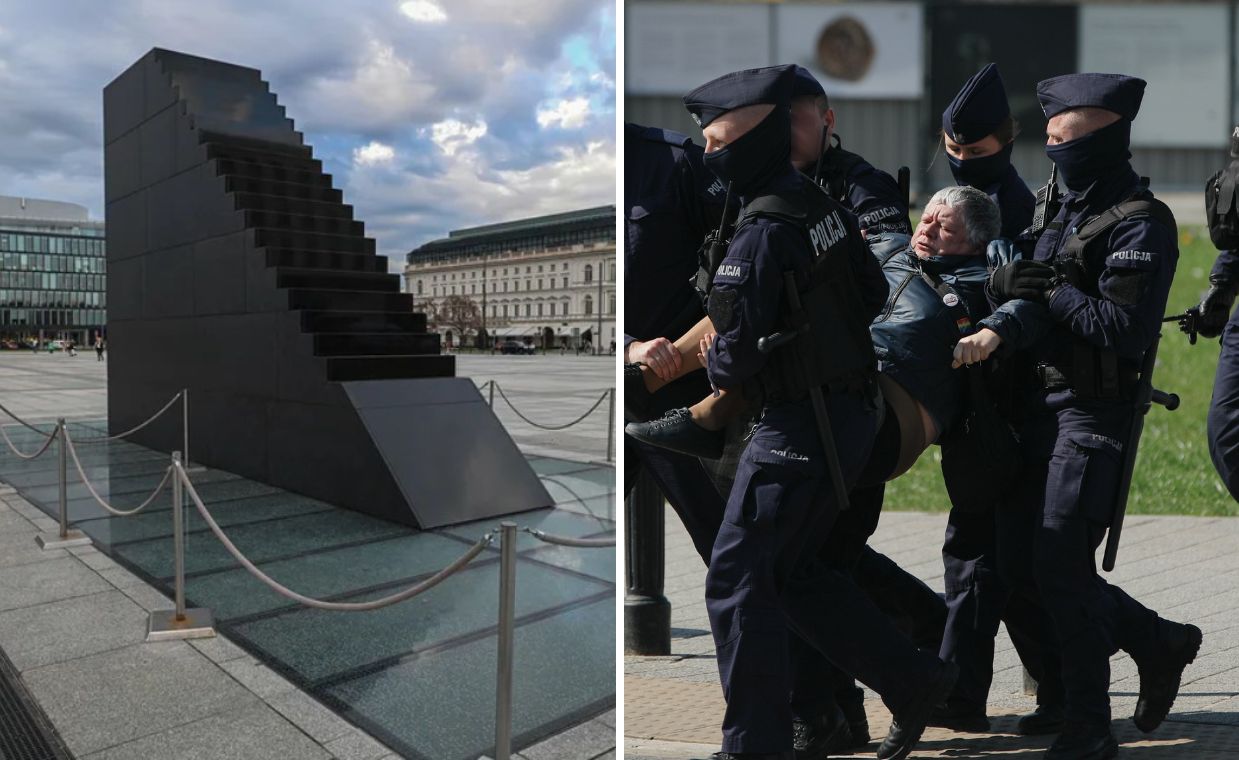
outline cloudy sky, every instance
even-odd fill
[[[92,218],[103,218],[102,87],[154,46],[259,68],[286,109],[384,254],[399,263],[401,254],[452,229],[615,202],[615,20],[612,0],[199,0],[43,0],[39,2],[0,2],[0,194],[71,201],[89,207]]]

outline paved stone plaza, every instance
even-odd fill
[[[1122,746],[1122,757],[1214,759],[1239,757],[1239,519],[1128,516],[1116,570],[1108,577],[1142,602],[1171,619],[1191,622],[1203,628],[1204,642],[1196,661],[1187,669],[1182,690],[1167,722],[1151,735],[1140,734],[1129,721],[1139,689],[1135,664],[1123,653],[1113,658],[1111,692],[1115,734]],[[668,509],[666,594],[672,603],[672,657],[627,657],[625,664],[625,757],[631,760],[689,760],[717,751],[723,704],[704,601],[704,569],[680,523]],[[1016,736],[1014,716],[1032,710],[1034,699],[1023,694],[1022,670],[1004,628],[996,644],[995,674],[988,711],[997,734],[990,736],[956,734],[944,729],[928,729],[916,757],[1038,757],[1051,740]],[[871,544],[941,592],[942,587],[941,538],[945,529],[945,514],[887,512]],[[889,715],[871,692],[866,701],[873,736],[881,739],[889,725]],[[853,757],[872,757],[873,746]]]
[[[71,478],[70,512],[102,547],[40,552],[32,538],[56,530],[46,505],[54,502],[54,459],[24,465],[10,459],[0,467],[18,487],[0,486],[0,645],[75,757],[105,760],[179,756],[199,758],[342,758],[448,757],[447,749],[471,746],[440,727],[465,716],[467,703],[487,704],[473,733],[492,732],[494,680],[493,631],[486,633],[495,582],[465,576],[494,574],[494,552],[479,557],[478,568],[386,613],[318,613],[282,607],[253,581],[223,566],[214,544],[190,510],[187,596],[211,600],[226,636],[193,642],[143,643],[148,610],[170,608],[166,571],[166,504],[153,504],[151,515],[124,520],[104,518]],[[545,724],[546,695],[577,694],[578,714],[517,755],[526,760],[614,757],[615,719],[598,687],[610,692],[610,669],[563,653],[576,645],[613,647],[614,550],[541,548],[522,538],[518,593],[516,728]],[[289,529],[280,541],[318,540],[328,546],[316,555],[250,542],[266,570],[282,569],[289,584],[313,595],[340,592],[326,576],[309,574],[315,562],[339,580],[356,573],[365,577],[360,593],[388,593],[411,562],[443,566],[486,528],[480,525],[411,535],[318,505],[291,515],[258,485],[216,470],[194,474],[208,502],[211,488],[233,491],[217,515],[239,542],[252,530],[284,520]],[[504,415],[497,398],[496,410],[551,492],[559,508],[515,518],[522,524],[538,520],[550,532],[592,536],[614,524],[613,470],[593,463],[606,459],[606,403],[582,424],[561,433],[537,430]],[[86,352],[77,356],[0,352],[0,404],[30,421],[79,420],[72,432],[87,431],[106,413],[105,365]],[[461,360],[459,371],[481,383],[495,377],[523,414],[551,425],[577,417],[614,379],[614,361],[571,357],[480,357]],[[157,481],[147,453],[118,449],[85,462],[88,473],[108,465],[101,489],[129,506]],[[334,628],[360,631],[356,646],[324,648]],[[556,689],[531,685],[534,671],[554,672],[556,662],[565,665]],[[412,655],[384,650],[378,631],[401,633]],[[448,650],[482,676],[469,678],[445,665]],[[560,635],[544,623],[563,616],[575,641],[555,643]],[[31,433],[11,426],[5,430],[22,448],[30,448]],[[484,628],[463,638],[454,631],[479,619]],[[420,740],[445,750],[407,751]],[[554,395],[532,397],[544,380]]]

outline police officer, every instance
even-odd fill
[[[999,206],[1002,223],[1000,236],[1012,241],[1032,223],[1035,198],[1010,161],[1018,126],[1011,114],[1004,84],[996,64],[989,63],[966,82],[941,115],[945,150],[952,174],[959,185],[967,185],[986,192]]]
[[[680,355],[664,336],[680,334],[704,316],[704,309],[689,281],[697,266],[697,249],[708,229],[717,225],[725,193],[722,184],[702,163],[703,149],[682,134],[630,123],[625,125],[625,186],[626,239],[624,253],[624,277],[628,283],[641,283],[625,289],[624,361],[641,362],[660,368],[673,366]],[[641,467],[647,470],[684,524],[700,555],[707,561],[721,518],[724,502],[698,459],[637,442],[625,435],[625,494],[631,489]],[[692,373],[664,387],[647,402],[654,414],[682,406],[710,391],[703,373]]]
[[[791,167],[789,111],[795,68],[782,66],[733,73],[707,83],[685,96],[685,103],[707,137],[705,164],[746,203],[708,301],[708,311],[717,333],[706,350],[708,377],[717,388],[743,388],[747,400],[763,398],[761,417],[743,453],[706,575],[706,597],[726,703],[721,758],[783,758],[791,747],[787,651],[789,625],[823,653],[880,692],[895,716],[896,726],[878,751],[880,758],[905,758],[917,740],[932,708],[954,684],[955,668],[913,648],[864,598],[847,577],[822,565],[816,558],[838,508],[832,477],[852,478],[858,473],[875,433],[877,409],[872,393],[874,363],[866,327],[886,296],[885,280],[863,243],[854,218]],[[831,475],[822,441],[827,432],[810,402],[814,387],[823,388],[823,402],[839,452]],[[780,330],[798,330],[796,340],[766,355],[758,341]],[[836,625],[839,613],[850,615],[851,631]],[[831,346],[831,354],[819,350],[815,338]]]
[[[835,132],[836,116],[823,87],[804,66],[796,66],[791,115],[792,137],[792,163],[801,171],[819,181],[832,197],[857,216],[861,227],[867,234],[885,232],[912,234],[907,205],[894,179],[888,174],[874,167],[859,155],[843,149],[840,136]]]
[[[1212,240],[1220,251],[1209,276],[1210,288],[1196,309],[1197,317],[1192,323],[1183,325],[1185,331],[1195,330],[1208,339],[1222,336],[1221,345],[1213,392],[1207,420],[1207,432],[1210,455],[1216,469],[1231,495],[1239,501],[1239,328],[1231,325],[1236,319],[1231,313],[1239,286],[1239,189],[1239,125],[1231,137],[1231,163],[1209,179],[1206,190],[1206,212]]]
[[[1199,628],[1165,620],[1098,576],[1093,555],[1113,515],[1116,486],[1134,413],[1130,398],[1142,356],[1157,335],[1178,255],[1173,215],[1149,193],[1128,162],[1130,130],[1145,88],[1144,80],[1113,74],[1074,74],[1043,80],[1036,89],[1047,120],[1047,153],[1068,187],[1063,205],[1036,245],[1034,261],[1017,261],[996,270],[988,286],[996,301],[1031,300],[1020,316],[1021,335],[1031,338],[1039,385],[1021,436],[1027,457],[1016,498],[1001,514],[999,562],[1015,583],[1030,573],[1050,614],[1061,651],[1067,722],[1045,757],[1080,760],[1117,757],[1117,745],[1110,730],[1109,657],[1119,649],[1129,652],[1140,670],[1140,694],[1133,719],[1139,729],[1150,732],[1163,722],[1176,696],[1184,667],[1193,660],[1202,640]],[[1021,535],[1032,537],[1031,546],[1017,546]],[[1043,319],[1044,335],[1028,327]]]
[[[994,510],[979,512],[953,508],[949,514],[943,550],[945,597],[948,609],[939,656],[960,666],[960,677],[948,703],[936,714],[930,724],[962,731],[988,732],[986,709],[993,671],[993,647],[1000,619],[1004,621],[1022,661],[1038,682],[1038,709],[1020,720],[1017,729],[1024,734],[1055,733],[1062,724],[1062,693],[1056,649],[1045,612],[1034,595],[1022,592],[1014,595],[999,578],[995,555],[996,530]],[[1017,126],[1011,114],[1003,81],[996,65],[990,62],[966,82],[945,109],[942,116],[944,149],[956,182],[986,192],[1000,209],[1001,237],[1013,241],[1032,225],[1035,199],[1010,161]]]

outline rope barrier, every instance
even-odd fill
[[[8,409],[2,405],[0,405],[0,411],[1,411],[17,422],[33,431],[45,437],[51,437],[55,435],[54,433],[47,433],[35,426],[19,417]]]
[[[540,424],[530,419],[514,406],[501,387],[495,382],[494,387],[509,407],[520,419],[533,426],[544,430],[553,431],[562,430],[577,424],[581,422],[600,406],[603,401],[607,399],[609,391],[604,392],[594,404],[583,414],[572,421],[562,425],[552,426]]]
[[[306,596],[287,588],[264,573],[246,557],[239,550],[224,533],[209,512],[182,466],[178,463],[173,466],[203,519],[228,552],[247,570],[270,589],[281,595],[312,608],[334,611],[369,611],[379,609],[414,597],[428,590],[462,569],[492,543],[494,538],[492,533],[487,533],[462,555],[433,576],[409,588],[388,596],[366,602],[349,603],[323,601]]]
[[[31,460],[39,457],[46,451],[57,437],[57,433],[47,434],[37,430],[42,435],[48,436],[38,451],[32,454],[27,454],[19,450],[8,436],[4,426],[0,426],[0,436],[2,436],[5,442],[15,455],[22,459]]]
[[[81,444],[91,444],[119,440],[131,435],[143,429],[163,414],[174,405],[174,403],[183,397],[184,392],[182,391],[177,393],[157,412],[151,417],[137,426],[131,429],[119,434],[108,436],[100,436],[83,439],[77,442]]]
[[[574,538],[549,534],[537,529],[525,527],[521,530],[546,543],[570,547],[591,548],[614,547],[616,543],[616,538],[599,538],[595,539],[579,538]]]
[[[66,429],[64,434],[68,450],[82,482],[95,501],[108,512],[118,517],[126,517],[135,515],[149,506],[168,484],[171,473],[171,465],[166,469],[163,477],[152,493],[138,506],[129,510],[118,510],[101,497],[92,485],[86,475],[71,438]]]

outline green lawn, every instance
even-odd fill
[[[1209,459],[1206,438],[1206,418],[1218,352],[1218,341],[1201,339],[1193,347],[1174,325],[1166,325],[1159,350],[1155,386],[1180,395],[1183,404],[1173,413],[1155,405],[1146,418],[1128,505],[1129,514],[1239,515],[1239,506],[1225,491]],[[1168,313],[1176,313],[1199,301],[1207,286],[1207,275],[1217,253],[1203,228],[1186,228],[1180,232],[1181,255],[1168,306]],[[908,473],[888,485],[884,508],[893,509],[945,511],[949,506],[939,469],[939,450],[933,446]]]

